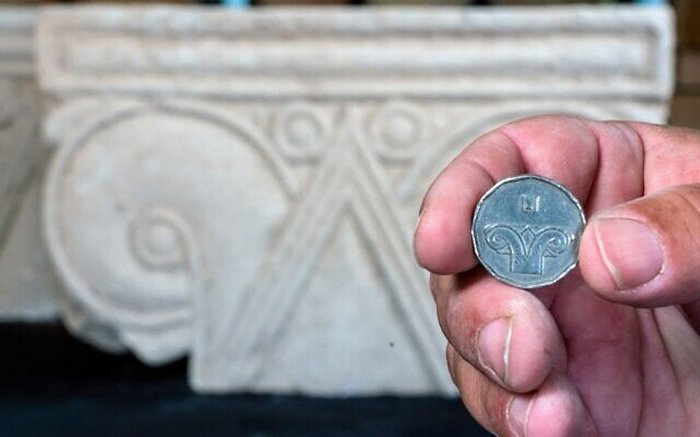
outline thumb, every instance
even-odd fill
[[[580,248],[580,266],[584,279],[595,291],[608,300],[636,306],[652,307],[686,303],[700,298],[700,185],[684,185],[670,188],[600,212],[591,218],[582,236]]]

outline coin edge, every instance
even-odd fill
[[[500,281],[516,288],[531,290],[541,288],[552,285],[562,279],[577,266],[579,258],[579,249],[580,239],[586,226],[586,219],[584,211],[579,201],[570,190],[569,190],[562,184],[552,179],[543,176],[532,174],[523,174],[503,179],[499,181],[483,194],[477,203],[472,216],[471,227],[470,231],[473,249],[476,257],[479,262],[487,271],[492,276]],[[486,264],[483,261],[476,243],[476,236],[474,230],[474,224],[484,201],[499,188],[507,183],[515,182],[522,179],[535,179],[553,185],[565,194],[574,204],[578,212],[581,219],[581,225],[580,232],[576,233],[576,245],[575,256],[571,264],[568,266],[558,275],[554,279],[526,286],[507,279],[493,270]]]

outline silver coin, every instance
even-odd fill
[[[472,239],[476,255],[487,271],[501,281],[519,288],[530,289],[551,285],[566,275],[577,264],[579,243],[585,223],[585,217],[580,204],[573,194],[561,185],[547,178],[531,175],[522,175],[500,181],[485,194],[476,206],[472,223]]]

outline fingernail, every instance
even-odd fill
[[[624,218],[600,218],[595,221],[595,232],[600,253],[618,288],[622,290],[633,288],[646,283],[653,279],[661,272],[663,264],[663,255],[656,237],[646,225],[638,221]]]
[[[479,337],[479,359],[483,367],[489,370],[499,379],[505,383],[507,380],[510,345],[512,334],[512,324],[510,318],[500,318],[489,323],[480,330]]]
[[[513,431],[520,436],[527,436],[527,422],[531,405],[534,398],[530,396],[524,396],[516,395],[512,400],[508,408],[507,415],[508,420]]]

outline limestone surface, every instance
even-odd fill
[[[39,192],[45,152],[40,145],[39,129],[40,125],[40,98],[34,70],[34,53],[33,46],[36,12],[33,8],[1,7],[0,12],[0,321],[33,321],[54,319],[58,316],[57,301],[58,284],[53,274],[41,236],[39,212]]]
[[[59,279],[63,316],[75,332],[112,351],[127,348],[154,365],[189,354],[191,385],[202,392],[267,391],[336,395],[395,393],[452,393],[444,362],[444,340],[438,328],[425,274],[414,263],[411,239],[421,197],[439,170],[476,136],[507,121],[539,113],[567,113],[602,119],[619,118],[664,122],[672,89],[673,41],[671,18],[668,8],[594,7],[507,9],[264,9],[241,12],[186,8],[48,7],[41,12],[37,32],[39,83],[48,100],[43,132],[53,151],[43,184],[43,229],[51,262]]]

